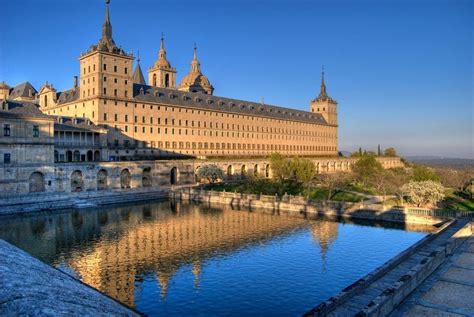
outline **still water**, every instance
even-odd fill
[[[284,214],[279,215],[258,211],[253,212],[203,207],[199,205],[175,203],[167,201],[129,206],[103,208],[50,215],[46,214],[0,220],[0,237],[25,250],[34,256],[79,278],[86,283],[131,306],[148,315],[174,316],[193,315],[219,316],[226,315],[262,315],[293,316],[300,315],[376,268],[426,235],[428,227],[405,228],[374,226],[318,220],[309,220]]]

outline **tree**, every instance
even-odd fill
[[[396,157],[397,155],[396,150],[392,147],[385,149],[384,154],[384,156],[389,157]]]
[[[224,179],[225,174],[223,170],[216,165],[214,164],[208,164],[210,165],[205,165],[200,167],[198,170],[197,174],[198,178],[202,179],[206,179],[209,183],[214,183],[218,181],[220,178],[220,180]]]
[[[429,180],[427,181],[412,181],[402,186],[402,190],[405,196],[407,196],[409,202],[419,207],[426,206],[430,207],[435,205],[444,198],[444,194],[445,188],[438,182]]]
[[[463,191],[470,184],[470,180],[474,177],[471,172],[467,169],[460,169],[460,170],[449,168],[436,168],[436,174],[439,175],[441,183],[446,187],[461,191]]]
[[[292,176],[294,177],[297,182],[306,183],[310,181],[314,176],[316,171],[315,168],[314,163],[308,159],[304,158],[294,157],[290,162],[290,168]]]
[[[357,180],[361,182],[365,185],[367,185],[371,182],[368,181],[383,170],[382,165],[378,162],[374,156],[363,156],[354,164],[353,169],[354,174]]]
[[[290,160],[282,156],[282,155],[278,153],[274,153],[269,157],[270,165],[272,172],[273,178],[278,179],[281,181],[290,177],[291,175]]]
[[[349,173],[336,173],[332,174],[317,174],[315,179],[317,183],[321,184],[325,189],[326,187],[328,191],[327,196],[327,200],[330,200],[333,195],[337,190],[340,187],[342,187],[346,185],[351,181],[351,176],[353,176]]]
[[[421,165],[415,165],[413,169],[413,175],[412,180],[415,181],[419,182],[423,181],[427,181],[431,180],[432,181],[439,182],[440,180],[439,176],[436,174],[435,170],[429,167]]]

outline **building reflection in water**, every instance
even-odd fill
[[[208,258],[221,255],[310,226],[312,238],[319,245],[324,264],[327,252],[337,237],[339,223],[325,220],[309,221],[303,218],[285,214],[277,215],[261,211],[253,212],[208,208],[198,205],[163,202],[159,203],[133,206],[105,208],[95,211],[86,210],[60,214],[7,220],[0,225],[0,237],[9,241],[44,261],[61,267],[68,266],[86,283],[129,305],[134,306],[135,283],[137,279],[155,274],[160,290],[160,296],[165,299],[171,281],[175,272],[185,265],[190,265],[194,278],[194,287],[198,288],[200,284],[202,264]]]

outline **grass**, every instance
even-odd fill
[[[441,203],[442,206],[447,209],[452,210],[470,211],[474,211],[474,200],[469,198],[470,197],[469,193],[465,192],[460,192],[451,190],[447,191],[445,199]]]

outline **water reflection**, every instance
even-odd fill
[[[326,257],[333,244],[337,241],[340,223],[324,220],[313,221],[285,214],[275,215],[264,212],[249,212],[226,209],[207,208],[198,205],[167,202],[100,209],[13,219],[4,219],[0,226],[0,237],[7,240],[46,262],[72,272],[86,283],[131,306],[135,306],[137,290],[141,292],[146,280],[153,276],[159,289],[159,296],[163,301],[169,294],[170,284],[179,270],[189,265],[193,276],[193,289],[199,289],[204,281],[202,277],[203,263],[210,259],[217,259],[244,250],[261,247],[275,239],[297,236],[309,230],[311,238],[319,250],[324,272],[327,268]]]

